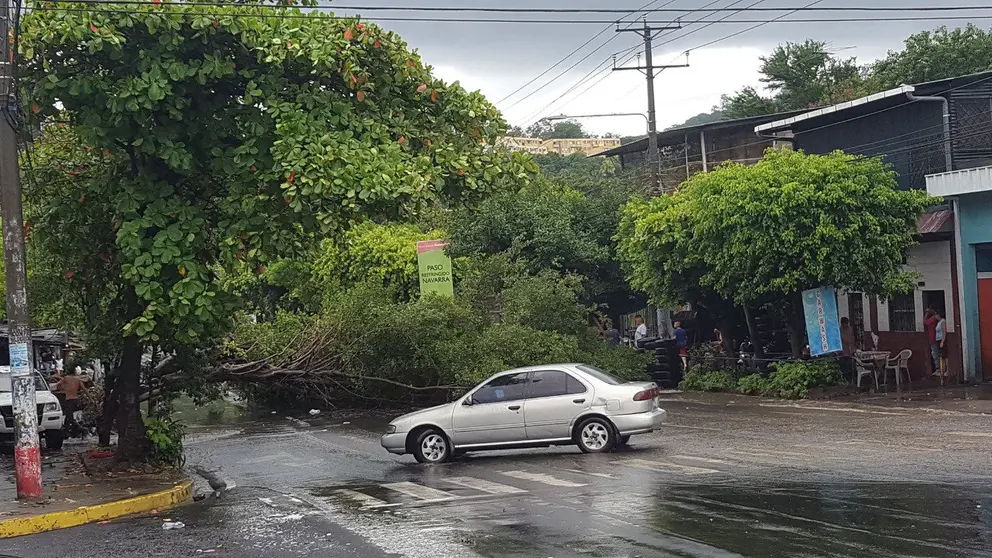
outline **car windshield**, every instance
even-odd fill
[[[595,378],[609,385],[621,385],[623,382],[611,375],[593,366],[582,364],[577,366],[578,369]]]
[[[9,373],[0,374],[0,392],[12,392],[11,376]],[[49,385],[40,374],[34,374],[35,386],[35,391],[49,391]]]

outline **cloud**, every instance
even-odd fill
[[[592,81],[551,104],[597,65],[609,64],[609,54],[640,45],[637,35],[629,33],[618,35],[604,25],[547,25],[541,24],[380,22],[382,26],[397,32],[448,80],[460,80],[467,89],[480,89],[493,102],[499,101],[603,30],[601,35],[577,55],[524,91],[531,92],[586,54],[600,47],[588,59],[541,91],[514,105],[524,94],[497,103],[512,124],[524,124],[537,117],[563,113],[644,112],[646,104],[643,76],[635,72],[603,72],[601,81],[587,90]],[[772,23],[691,53],[690,68],[665,71],[656,81],[660,128],[680,122],[715,105],[722,93],[730,93],[747,85],[758,86],[758,57],[784,41],[825,40],[843,56],[856,56],[862,63],[884,56],[887,50],[899,48],[910,33],[939,26],[940,22],[927,21],[899,22],[871,21],[855,23]],[[658,64],[667,62],[683,51],[746,29],[754,24],[691,25],[691,21],[704,17],[709,20],[727,16],[730,11],[715,15],[691,13],[701,0],[676,0],[667,7],[683,9],[683,29],[660,39],[656,58]],[[468,13],[375,12],[363,14],[374,22],[376,17],[505,18],[612,19],[618,15],[602,14],[517,15]],[[642,118],[593,119],[584,123],[594,132],[643,133]],[[572,0],[568,8],[638,9],[648,0]],[[791,17],[866,17],[942,15],[948,14],[908,12],[805,12]],[[551,3],[536,5],[530,0],[479,0],[470,6],[515,7],[549,7]],[[875,0],[872,7],[933,6],[922,0]],[[782,12],[751,12],[733,16],[729,19],[772,19]],[[438,0],[406,0],[405,6],[449,6],[457,3]],[[664,25],[678,14],[655,13],[648,20]],[[363,5],[378,6],[398,5],[395,0],[360,0]],[[991,10],[971,20],[978,25],[989,27]],[[953,5],[984,5],[981,0],[954,0]],[[786,4],[799,7],[809,2],[802,0],[788,0]],[[965,25],[966,21],[951,21],[948,26]],[[346,5],[359,0],[341,0]],[[659,0],[654,6],[670,4]],[[731,0],[717,6],[731,6]],[[972,12],[953,12],[965,16]]]

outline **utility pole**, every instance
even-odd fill
[[[654,66],[653,59],[652,44],[653,34],[664,31],[682,29],[681,25],[675,26],[669,26],[651,27],[645,20],[642,28],[617,28],[616,32],[633,32],[642,36],[644,43],[645,65],[632,67],[614,67],[613,71],[630,70],[637,70],[645,74],[647,81],[648,111],[648,163],[652,187],[660,188],[660,165],[658,143],[656,110],[654,86],[655,71],[663,69],[688,67],[688,64]]]
[[[17,138],[20,116],[13,79],[13,68],[16,58],[11,45],[12,4],[21,0],[0,0],[0,113],[0,209],[6,278],[9,349],[15,437],[15,473],[17,498],[24,500],[40,500],[42,496],[41,468],[35,387],[33,375],[33,356],[26,284],[26,257],[22,208],[22,195],[19,177]]]

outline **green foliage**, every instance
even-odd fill
[[[756,373],[741,378],[738,382],[737,388],[740,393],[744,395],[754,396],[766,394],[770,389],[768,380],[763,375]]]
[[[537,275],[520,277],[501,292],[502,318],[506,323],[526,326],[530,328],[567,334],[574,334],[586,327],[591,309],[577,304],[582,288],[582,279],[573,275],[561,276],[553,272],[546,271]]]
[[[915,277],[902,271],[902,260],[914,241],[916,217],[935,201],[921,191],[897,191],[893,173],[882,162],[837,152],[827,155],[807,155],[801,152],[769,150],[762,161],[753,166],[732,164],[692,177],[672,196],[628,204],[617,237],[620,242],[620,256],[626,263],[632,285],[647,292],[655,301],[671,304],[689,301],[702,290],[745,306],[770,296],[790,295],[822,284],[885,296],[912,288]]]
[[[571,120],[557,121],[539,120],[527,128],[525,135],[528,137],[534,137],[544,139],[567,139],[584,138],[589,137],[582,124]]]
[[[37,10],[25,15],[19,42],[25,66],[20,78],[34,120],[68,117],[91,159],[101,159],[102,172],[74,178],[77,191],[67,202],[44,196],[58,210],[89,201],[105,204],[113,258],[119,260],[120,279],[132,288],[139,302],[139,315],[129,320],[124,331],[145,341],[192,342],[211,338],[229,316],[232,300],[219,288],[213,263],[268,262],[300,248],[307,230],[327,235],[366,215],[398,215],[426,204],[473,202],[508,182],[519,182],[535,169],[523,158],[488,149],[506,129],[498,111],[480,95],[440,81],[398,37],[375,26],[315,13],[298,20],[264,17],[284,9],[237,6],[213,7],[164,3],[149,11],[126,12],[95,4],[74,12]],[[80,281],[85,268],[73,268]]]
[[[440,386],[452,390],[470,386],[499,371],[542,363],[589,362],[624,378],[646,380],[647,356],[625,347],[610,347],[578,324],[570,323],[571,331],[565,332],[559,314],[577,315],[581,306],[574,297],[560,296],[554,312],[531,314],[524,320],[495,322],[491,314],[472,307],[462,300],[431,296],[412,302],[397,301],[394,292],[376,283],[363,283],[329,296],[320,315],[308,317],[281,311],[272,322],[240,325],[230,350],[231,356],[251,360],[265,359],[276,365],[294,361],[301,350],[308,351],[309,359],[336,373],[332,380],[344,383],[349,391],[362,397],[397,399],[409,397],[409,386],[424,387]],[[566,280],[552,276],[534,278],[533,286],[545,282],[549,287]],[[533,296],[542,297],[547,291],[542,287],[533,290]],[[376,382],[369,378],[385,379],[389,382]]]
[[[150,457],[154,460],[162,463],[182,468],[185,462],[185,458],[183,440],[185,436],[185,426],[167,416],[144,417],[145,432],[151,443],[152,449]]]
[[[682,381],[679,385],[679,389],[686,391],[725,392],[734,390],[736,386],[736,382],[733,376],[730,372],[719,370],[711,370],[701,365],[697,365],[692,367],[685,373]]]
[[[719,108],[715,109],[722,119],[731,120],[776,113],[782,110],[780,103],[775,99],[761,96],[757,91],[750,87],[746,87],[730,95],[722,95]]]
[[[840,385],[845,383],[838,364],[832,360],[815,360],[813,361],[799,361],[781,362],[773,364],[774,369],[767,382],[764,394],[787,399],[804,399],[808,397],[810,389]]]
[[[416,225],[398,224],[380,224],[365,222],[349,230],[340,243],[328,240],[323,241],[313,267],[313,280],[324,286],[353,284],[368,280],[378,281],[396,288],[404,300],[414,299],[419,292],[419,271],[416,245],[417,241],[443,239],[448,235],[441,230],[423,231]]]
[[[943,26],[934,30],[915,33],[905,40],[905,48],[901,51],[890,51],[886,57],[873,65],[871,69],[878,83],[877,90],[895,87],[902,84],[914,84],[982,72],[992,68],[992,33],[969,23],[965,28],[949,29]]]

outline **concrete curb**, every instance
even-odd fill
[[[156,510],[162,510],[185,503],[192,500],[192,481],[187,481],[167,490],[106,503],[81,507],[71,510],[39,514],[34,516],[4,520],[0,521],[0,538],[7,538],[38,533],[77,526],[98,521],[103,521]]]

